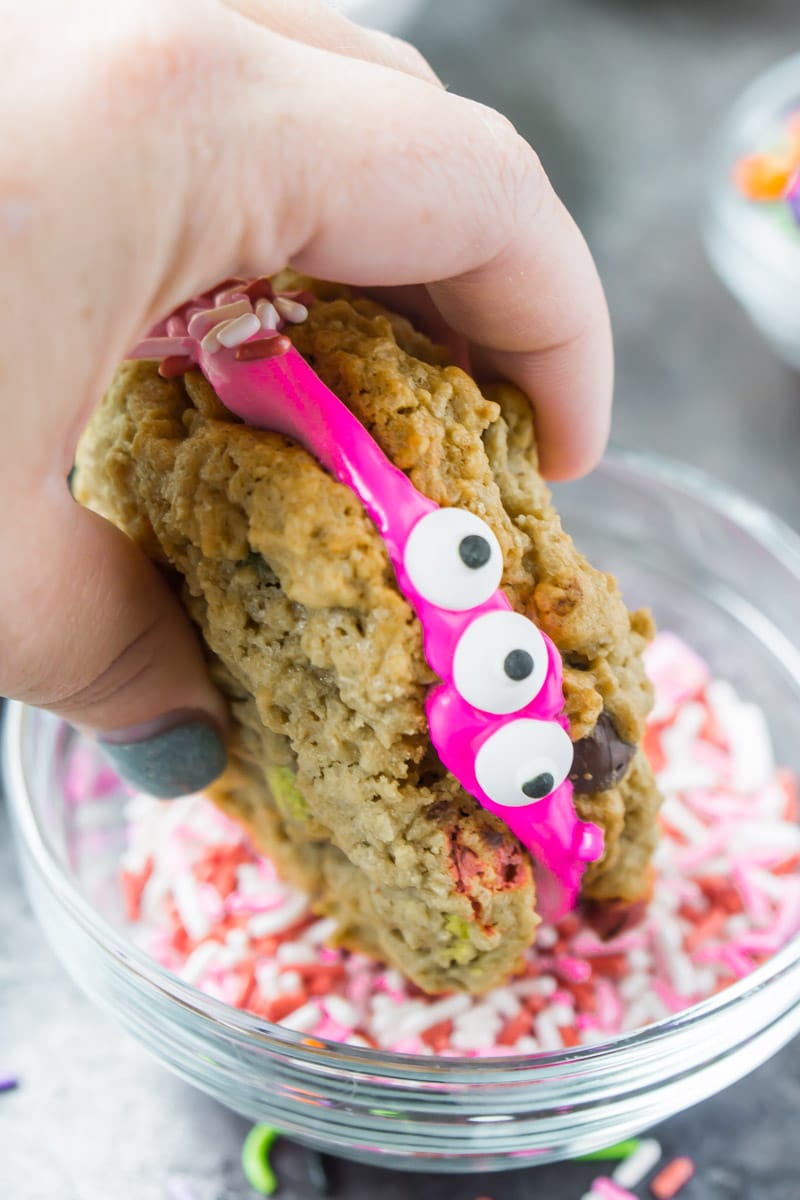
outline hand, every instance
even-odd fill
[[[308,0],[82,0],[28,0],[5,11],[0,90],[0,247],[1,253],[0,395],[4,425],[0,520],[5,565],[0,583],[0,691],[46,708],[113,741],[117,759],[140,785],[165,796],[205,785],[224,764],[225,705],[208,681],[195,635],[159,573],[124,535],[71,501],[66,483],[79,433],[124,353],[160,315],[225,276],[273,272],[288,263],[311,274],[369,287],[408,287],[400,302],[423,307],[469,343],[484,367],[521,385],[535,406],[543,467],[553,478],[573,475],[593,466],[607,438],[612,372],[610,337],[604,297],[588,250],[529,147],[497,112],[445,92],[424,60],[405,43],[358,28]]]

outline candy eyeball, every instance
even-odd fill
[[[479,786],[493,802],[504,807],[524,807],[542,799],[562,784],[568,775],[573,760],[573,747],[568,735],[558,723],[519,718],[502,726],[483,743],[476,757],[475,770]]]
[[[413,527],[406,546],[404,561],[406,571],[415,589],[430,603],[451,611],[465,611],[485,602],[499,586],[503,567],[501,550],[496,537],[487,524],[469,511],[457,508],[440,508],[427,514]]]
[[[547,647],[542,634],[530,620],[518,613],[509,611],[494,611],[478,616],[464,631],[457,644],[453,661],[453,677],[456,689],[465,701],[482,711],[497,714],[516,712],[528,705],[540,691],[546,680],[548,668]]]

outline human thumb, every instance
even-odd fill
[[[22,508],[26,519],[15,529],[4,520],[5,579],[0,585],[4,648],[0,662],[0,691],[56,713],[75,725],[93,731],[122,777],[139,789],[164,798],[193,792],[209,784],[225,768],[225,703],[209,681],[199,642],[181,607],[162,576],[135,543],[102,518],[74,503],[64,488],[64,496],[39,495],[37,504]],[[12,580],[15,600],[6,593]]]

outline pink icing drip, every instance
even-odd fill
[[[548,920],[556,919],[576,904],[585,864],[601,855],[604,841],[598,826],[578,820],[572,801],[572,786],[567,780],[544,799],[518,808],[498,805],[480,788],[475,773],[475,757],[483,742],[507,720],[525,718],[556,721],[564,728],[561,657],[545,634],[549,672],[538,695],[523,708],[505,718],[476,709],[461,697],[454,686],[453,655],[459,638],[468,625],[485,612],[513,610],[504,593],[498,589],[484,603],[456,613],[433,605],[416,590],[405,568],[404,555],[409,536],[418,521],[439,506],[418,492],[408,478],[387,458],[361,423],[322,381],[294,348],[277,357],[238,361],[233,350],[221,349],[211,354],[182,332],[195,314],[211,307],[207,295],[187,306],[181,323],[162,324],[132,353],[140,358],[153,356],[154,336],[181,336],[182,348],[199,366],[223,403],[250,426],[285,434],[305,446],[336,479],[354,490],[384,539],[400,588],[421,621],[427,662],[443,682],[429,692],[427,707],[430,735],[444,765],[487,810],[497,815],[529,850],[537,863],[538,907]]]

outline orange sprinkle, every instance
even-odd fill
[[[453,1026],[453,1021],[448,1019],[439,1022],[420,1034],[421,1040],[436,1053],[440,1053],[449,1047]],[[530,1017],[527,1022],[530,1026]]]
[[[794,874],[800,864],[800,855],[796,854],[775,866],[771,868],[772,873],[776,875],[781,875]]]
[[[650,1190],[658,1200],[671,1200],[689,1181],[693,1177],[695,1170],[694,1162],[689,1157],[679,1157],[674,1159],[662,1169],[650,1184]]]
[[[645,730],[642,745],[645,754],[655,774],[662,771],[666,764],[666,759],[661,746],[661,730],[658,726],[650,725]]]
[[[563,1044],[565,1048],[571,1048],[580,1045],[580,1037],[575,1027],[571,1025],[559,1026],[559,1032],[561,1036]]]
[[[729,881],[718,876],[696,876],[695,881],[712,906],[723,908],[730,915],[741,913],[743,909],[742,899],[737,889]]]
[[[721,931],[728,918],[728,914],[724,908],[715,907],[701,920],[694,927],[684,940],[684,948],[687,954],[692,954],[701,945]]]
[[[597,955],[589,958],[594,974],[612,979],[621,979],[628,975],[629,968],[626,956],[621,954]]]
[[[776,772],[778,783],[785,796],[786,806],[784,812],[784,819],[791,822],[796,823],[800,818],[800,806],[798,802],[797,784],[791,772],[782,769]],[[800,114],[798,114],[798,136],[800,148]]]
[[[499,1045],[509,1046],[513,1045],[522,1037],[531,1033],[532,1023],[532,1014],[524,1007],[520,1012],[506,1021],[497,1039]]]
[[[121,871],[121,883],[127,916],[130,921],[137,921],[141,914],[141,902],[144,889],[152,874],[153,868],[153,856],[148,856],[144,866],[140,872]]]
[[[790,157],[774,154],[755,154],[743,158],[736,164],[734,176],[737,188],[749,199],[759,201],[770,201],[779,200],[783,195],[792,173],[793,163]]]

